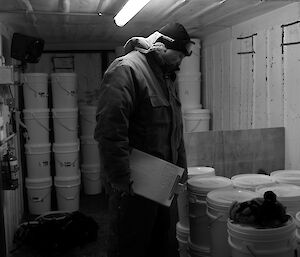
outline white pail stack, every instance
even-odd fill
[[[51,195],[52,177],[47,177],[49,178],[26,178],[25,181],[25,186],[27,190],[27,194],[29,213],[37,215],[42,214],[51,210]]]
[[[23,84],[24,105],[26,109],[47,109],[48,107],[48,74],[46,73],[25,73],[21,74],[21,80]]]
[[[248,190],[255,191],[258,187],[265,186],[271,186],[276,184],[276,182],[274,178],[270,176],[262,174],[240,174],[232,177],[231,179],[235,188]]]
[[[96,113],[97,107],[95,106],[91,106],[85,105],[87,106],[80,106],[79,112],[80,114],[80,128],[81,136],[93,136],[96,125]]]
[[[59,211],[66,211],[70,212],[77,211],[79,210],[79,206],[80,188],[81,183],[80,179],[80,175],[76,176],[62,177],[56,177],[54,178],[54,182],[56,190],[57,203]]]
[[[271,172],[270,176],[275,179],[278,183],[292,184],[300,186],[300,170],[279,170]]]
[[[82,169],[82,178],[84,186],[84,192],[89,195],[92,194],[98,194],[102,192],[101,182],[100,175],[100,157],[99,153],[98,142],[94,138],[94,132],[96,125],[96,113],[97,107],[95,106],[86,105],[80,107],[80,124],[81,132],[80,141],[81,145]]]
[[[178,195],[177,199],[178,207],[179,221],[181,225],[181,226],[189,228],[189,205],[188,194],[186,184],[184,184],[182,189]],[[196,167],[188,167],[188,177],[189,179],[195,176],[202,177],[210,177],[215,175],[215,171],[214,168],[210,167],[203,167],[200,166]]]
[[[276,184],[276,185],[259,188],[255,191],[261,196],[259,197],[263,197],[264,193],[268,191],[272,191],[276,194],[277,198],[277,200],[281,203],[286,207],[287,207],[286,212],[295,218],[296,214],[296,213],[300,211],[300,186],[289,184]]]
[[[53,107],[52,111],[53,115],[54,135],[55,144],[53,144],[53,148],[55,163],[55,175],[54,183],[56,191],[56,196],[58,208],[59,211],[75,211],[79,209],[79,199],[81,178],[80,177],[80,164],[79,153],[80,145],[78,137],[78,104],[77,73],[51,73],[51,84],[53,99]]]
[[[251,191],[246,190],[232,189],[218,190],[213,190],[207,194],[207,214],[209,218],[209,234],[211,246],[211,257],[231,257],[231,249],[228,243],[227,222],[229,215],[229,211],[231,204],[235,201],[240,202],[244,202],[260,196],[256,193]]]
[[[23,110],[24,118],[24,122],[26,126],[28,135],[28,143],[33,144],[45,144],[49,143],[49,134],[50,130],[49,125],[49,109],[25,109]]]
[[[190,109],[185,111],[183,115],[185,132],[195,132],[208,131],[209,129],[210,111],[207,109]]]
[[[179,248],[178,249],[180,257],[187,257],[188,255],[187,251],[188,247],[189,227],[182,226],[180,222],[177,222],[176,227],[176,236],[178,243]]]
[[[100,166],[98,165],[82,165],[81,168],[83,184],[84,193],[88,195],[93,195],[101,193],[102,189],[100,177]]]
[[[23,119],[26,126],[27,132],[25,148],[27,173],[27,176],[25,180],[25,185],[27,189],[29,212],[32,214],[40,214],[51,209],[51,188],[52,184],[51,169],[51,143],[49,142],[50,136],[49,116],[48,101],[48,74],[44,73],[25,73],[20,75],[23,85],[24,104],[25,108],[23,111]]]
[[[78,139],[78,110],[77,108],[73,108],[71,109],[52,109],[53,118],[55,143],[65,143],[76,142]]]
[[[189,213],[190,235],[190,242],[200,248],[201,248],[201,251],[210,252],[210,248],[209,229],[209,222],[207,214],[207,207],[206,198],[208,193],[213,190],[217,189],[232,188],[232,181],[227,178],[219,176],[206,177],[206,178],[196,176],[187,180],[187,184],[189,200]]]
[[[50,162],[51,144],[49,143],[47,144],[25,144],[26,163],[27,167],[27,177],[31,179],[37,179],[41,178],[43,179],[51,177]]]
[[[76,73],[52,73],[51,76],[51,83],[53,99],[53,107],[56,109],[73,108],[77,108],[77,77]]]
[[[182,110],[190,109],[201,108],[200,99],[201,78],[200,77],[200,39],[191,39],[196,43],[192,47],[192,52],[191,56],[184,58],[180,66],[180,70],[178,73],[178,81],[179,95],[181,102],[182,106]]]
[[[296,239],[296,232],[295,234],[296,227],[294,219],[291,216],[289,220],[284,226],[273,228],[255,228],[251,226],[237,224],[232,222],[231,220],[228,220],[228,240],[231,247],[231,257],[294,257],[297,246]]]

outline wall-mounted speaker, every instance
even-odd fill
[[[25,35],[18,33],[14,33],[13,36],[11,46],[11,57],[17,60],[19,60],[26,63],[38,63],[40,59],[44,46],[45,41],[42,39]]]

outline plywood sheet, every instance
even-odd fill
[[[214,131],[187,133],[185,135],[185,142],[188,162],[188,166],[210,166],[215,168],[217,175],[228,177],[238,174],[245,173],[256,173],[260,169],[264,170],[269,173],[275,170],[284,169],[285,153],[285,149],[284,128],[268,128],[264,129],[254,129],[223,131]]]

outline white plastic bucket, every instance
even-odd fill
[[[77,142],[75,143],[71,143],[59,144],[55,143],[53,144],[53,148],[55,163],[56,176],[59,177],[71,177],[79,175],[79,143]]]
[[[190,239],[191,243],[196,245],[202,248],[210,248],[209,229],[209,222],[207,214],[206,195],[211,191],[217,189],[232,188],[232,181],[227,178],[219,176],[205,177],[200,177],[196,176],[187,180],[187,184],[189,200],[189,213],[190,235]]]
[[[296,213],[300,211],[300,186],[289,184],[278,184],[276,185],[263,187],[256,190],[256,191],[262,198],[266,191],[272,191],[276,194],[277,198],[278,201],[282,203],[285,207],[287,207],[286,211],[292,216],[295,218]]]
[[[182,110],[195,109],[200,109],[201,107],[200,101],[201,83],[200,76],[200,72],[198,72],[198,73],[186,75],[178,75],[178,81],[179,97],[181,102]]]
[[[183,226],[180,222],[177,222],[176,227],[176,236],[178,243],[179,248],[178,249],[180,257],[186,257],[188,256],[187,252],[188,244],[189,231],[189,227],[187,227]]]
[[[210,252],[210,248],[205,247],[196,245],[194,244],[189,240],[188,243],[188,257],[211,257]]]
[[[190,40],[192,40],[195,44],[192,44],[191,47],[192,53],[191,55],[184,58],[180,66],[180,71],[177,73],[180,75],[185,74],[196,73],[200,71],[200,47],[201,47],[200,43],[200,39],[194,38]]]
[[[188,194],[186,184],[185,184],[180,191],[177,198],[177,204],[178,210],[179,220],[182,226],[189,227],[189,205]],[[208,177],[214,176],[215,172],[214,168],[210,167],[203,167],[197,166],[199,167],[188,167],[188,178],[191,178],[195,176]]]
[[[96,113],[97,107],[95,106],[81,106],[80,109],[79,114],[80,112],[80,127],[81,135],[84,136],[90,136],[94,135],[94,131],[96,126]]]
[[[185,131],[186,132],[195,132],[208,131],[209,129],[210,111],[207,109],[191,109],[189,110],[185,110],[183,117],[184,117]]]
[[[56,194],[58,210],[61,211],[66,211],[71,212],[79,210],[80,190],[80,186],[81,182],[80,180],[80,176],[74,176],[72,177],[54,177],[54,182],[56,190]]]
[[[47,109],[48,107],[48,74],[46,73],[25,73],[21,74],[21,80],[23,84],[24,105],[26,109]]]
[[[69,143],[76,142],[78,139],[78,111],[77,107],[72,109],[52,109],[53,118],[54,130],[54,134],[55,142],[58,143]]]
[[[300,186],[300,170],[279,170],[271,172],[270,176],[272,176],[276,181],[276,182],[288,184],[292,184]]]
[[[47,178],[33,179],[29,178],[25,178],[25,186],[27,189],[27,195],[29,212],[32,214],[40,214],[51,211],[51,196],[52,176]]]
[[[92,137],[94,136],[83,136],[79,139],[81,139],[81,149],[82,163],[87,164],[100,164],[100,159],[98,147],[98,142]]]
[[[100,166],[98,165],[82,165],[81,168],[83,185],[83,189],[85,194],[89,195],[93,195],[101,193],[102,190],[100,172]]]
[[[27,169],[27,177],[31,179],[35,178],[33,179],[47,178],[51,176],[50,161],[51,145],[50,143],[48,144],[39,144],[35,145],[29,144],[25,144],[26,163]]]
[[[51,76],[51,83],[53,99],[53,106],[55,109],[64,108],[76,108],[77,106],[77,77],[76,73],[52,73]]]
[[[259,187],[264,186],[271,186],[276,184],[276,182],[274,178],[270,176],[262,174],[238,174],[240,175],[236,175],[231,178],[234,187],[240,189],[244,189],[254,191]]]
[[[295,219],[296,228],[296,232],[295,235],[296,233],[297,247],[297,252],[299,256],[300,250],[300,212],[298,212],[297,214],[296,212]]]
[[[23,110],[24,118],[24,122],[26,126],[28,134],[29,139],[27,143],[32,144],[42,144],[49,143],[49,109],[25,109]]]
[[[228,240],[231,247],[232,257],[294,257],[297,246],[295,233],[296,227],[294,219],[290,217],[289,221],[283,226],[275,228],[268,228],[264,229],[260,228],[255,228],[251,226],[242,225],[234,223],[230,220],[228,220]]]
[[[207,194],[207,214],[209,218],[209,234],[211,245],[211,257],[231,257],[231,249],[228,243],[227,222],[229,215],[229,211],[231,204],[235,201],[240,202],[244,202],[260,196],[256,193],[251,191],[246,190],[232,189],[218,190],[213,190]]]

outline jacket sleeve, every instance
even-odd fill
[[[183,138],[182,137],[181,142],[178,151],[178,157],[177,166],[184,168],[184,172],[182,176],[180,181],[181,183],[185,183],[187,181],[188,177],[187,163],[185,147]]]
[[[135,99],[134,80],[133,70],[129,66],[119,65],[117,64],[105,73],[104,78],[100,86],[99,93],[97,115],[96,117],[97,123],[94,136],[99,144],[99,148],[103,170],[107,177],[109,183],[122,184],[130,183],[129,156],[129,141],[128,137],[129,119],[133,109]]]

